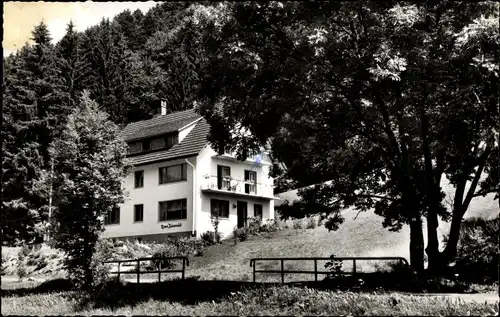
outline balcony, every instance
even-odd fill
[[[222,179],[219,186],[218,176],[207,176],[202,180],[201,189],[203,192],[220,193],[236,196],[258,197],[270,199],[276,199],[273,194],[273,186],[271,185],[252,182],[241,180],[236,179],[228,177]]]

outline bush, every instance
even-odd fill
[[[308,219],[307,217],[307,221],[306,228],[309,229],[315,229],[318,225],[317,218],[315,217],[309,217]]]
[[[168,244],[164,244],[156,251],[155,252],[152,257],[152,261],[151,261],[156,268],[169,269],[173,268],[175,264],[173,260],[165,259],[165,258],[177,256],[177,251],[174,245],[169,243]]]
[[[266,232],[270,233],[271,232],[275,232],[279,230],[279,228],[277,220],[273,219],[268,219],[262,224],[261,228],[261,232]]]
[[[206,242],[207,245],[212,245],[220,242],[222,238],[222,234],[218,232],[216,233],[215,233],[212,231],[207,231],[201,235],[201,239]]]
[[[27,254],[27,252],[25,252],[24,245],[20,250],[18,254],[18,258],[16,264],[16,273],[20,279],[22,279],[27,276],[27,271],[25,262],[25,258]]]
[[[233,237],[241,242],[247,240],[248,236],[248,234],[245,228],[235,228],[233,231]]]
[[[293,229],[305,229],[306,225],[304,222],[304,219],[294,219],[292,220],[293,222]]]
[[[500,217],[490,220],[486,220],[479,218],[473,218],[465,220],[462,225],[463,226],[458,246],[455,269],[459,276],[460,280],[479,283],[490,283],[498,281],[499,253],[499,244],[498,237],[500,233]]]
[[[248,217],[247,232],[248,234],[253,235],[257,235],[261,233],[262,231],[262,219],[259,217],[254,217],[256,218],[251,217],[249,219]]]

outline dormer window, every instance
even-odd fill
[[[152,140],[151,141],[151,150],[155,150],[160,149],[165,147],[165,141],[163,137],[159,137],[161,138],[156,138]]]
[[[142,151],[142,142],[133,142],[129,144],[129,153],[131,154],[138,153]]]
[[[129,143],[129,154],[135,154],[148,152],[150,151],[170,149],[173,146],[178,143],[178,133],[172,133],[164,135],[139,141]]]

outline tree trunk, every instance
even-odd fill
[[[427,215],[427,236],[428,240],[427,242],[427,246],[425,250],[428,258],[428,268],[429,272],[438,274],[442,269],[447,263],[443,263],[441,255],[439,251],[439,243],[437,231],[438,226],[438,222],[437,213],[433,206],[430,206]]]
[[[422,219],[418,216],[411,219],[410,226],[410,264],[412,269],[420,275],[424,272],[424,244],[422,226]]]
[[[452,220],[448,240],[446,246],[441,255],[442,257],[442,261],[448,264],[453,261],[457,253],[457,247],[460,235],[461,224],[464,212],[460,210],[457,210],[454,208]]]

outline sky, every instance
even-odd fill
[[[3,2],[4,15],[3,32],[3,51],[5,56],[14,52],[30,40],[32,29],[43,20],[47,24],[54,43],[61,39],[64,36],[67,24],[72,20],[78,31],[83,31],[88,27],[97,24],[103,17],[110,18],[127,9],[134,11],[139,8],[144,14],[157,3],[153,1],[139,2],[94,2],[90,1],[82,2]]]

